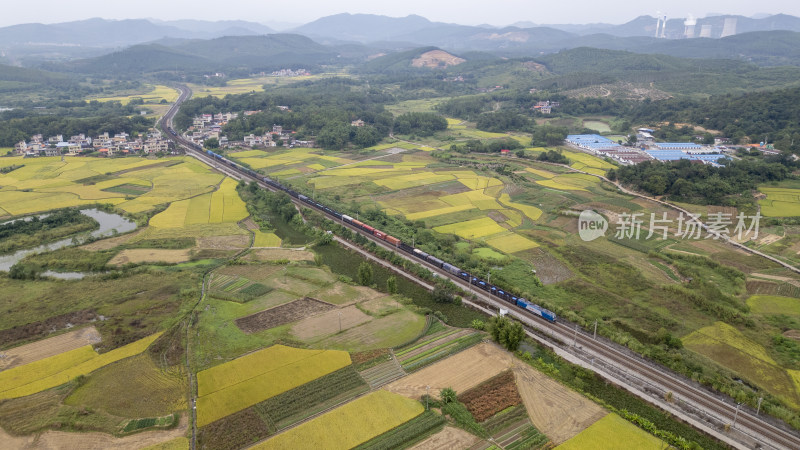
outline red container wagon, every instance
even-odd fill
[[[396,246],[399,247],[401,243],[401,240],[390,235],[386,235],[385,240],[391,244]]]

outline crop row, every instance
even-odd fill
[[[155,418],[147,418],[133,419],[128,422],[122,430],[123,433],[127,433],[152,427],[157,427],[166,428],[177,424],[179,418],[178,414],[172,414],[167,416]]]
[[[396,356],[399,357],[404,355],[423,346],[436,341],[445,338],[462,330],[457,329],[453,329],[453,330],[424,341],[395,353]]]
[[[351,397],[367,390],[368,386],[351,365],[349,366],[288,391],[253,406],[262,417],[268,418],[270,428],[276,430],[284,428],[293,423],[328,407],[332,400],[342,400],[342,397]]]
[[[417,356],[414,360],[401,365],[407,371],[413,371],[432,363],[438,360],[459,352],[478,343],[484,338],[480,333],[475,333],[450,342],[448,346],[433,353],[427,352]]]
[[[407,422],[360,445],[354,448],[357,450],[380,450],[407,447],[417,442],[439,430],[444,425],[446,421],[443,416],[431,411],[426,412]]]

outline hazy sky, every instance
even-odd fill
[[[760,13],[782,13],[800,16],[800,3],[796,0],[727,1],[721,0],[674,0],[666,1],[642,0],[634,3],[622,0],[587,1],[496,0],[492,1],[480,0],[439,1],[423,0],[385,1],[381,0],[222,0],[68,0],[19,0],[7,3],[0,15],[0,26],[34,22],[51,23],[98,17],[116,19],[149,17],[163,20],[184,19],[239,19],[260,22],[285,22],[304,23],[325,16],[343,12],[380,14],[398,17],[416,13],[435,21],[469,24],[505,25],[519,21],[531,21],[537,23],[623,23],[641,15],[655,15],[657,10],[671,17],[684,17],[690,13],[697,17],[702,17],[709,13],[725,13],[749,16]]]

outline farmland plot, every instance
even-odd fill
[[[384,388],[387,390],[416,400],[429,391],[431,395],[438,395],[440,390],[449,387],[459,392],[465,391],[511,367],[514,362],[512,355],[502,350],[494,344],[483,343],[420,370],[408,376],[391,383]],[[427,390],[426,386],[431,386]]]
[[[253,447],[255,449],[318,448],[323,449],[349,449],[410,420],[422,413],[424,409],[420,403],[385,391],[377,391],[276,436]]]
[[[566,450],[580,450],[590,448],[612,448],[622,450],[632,450],[659,449],[664,448],[665,443],[615,414],[608,414],[576,436],[555,448]]]
[[[529,416],[534,425],[552,440],[556,444],[561,443],[573,437],[607,414],[605,410],[596,404],[545,375],[526,365],[522,364],[514,368],[518,389]]]
[[[305,317],[321,314],[336,308],[333,305],[307,297],[282,305],[245,317],[236,320],[237,326],[245,332],[252,333],[273,328],[278,326],[296,321]]]
[[[276,345],[197,373],[199,397],[197,401],[198,417],[198,426],[204,426],[219,419],[342,368],[351,364],[350,356],[345,352],[330,350],[302,350]]]
[[[0,372],[0,399],[21,397],[55,387],[68,382],[80,375],[86,375],[97,369],[122,359],[142,353],[154,341],[162,334],[157,333],[148,337],[102,354],[97,354],[90,345],[73,350]]]
[[[39,341],[2,351],[3,356],[0,360],[0,370],[4,370],[30,363],[89,345],[100,342],[101,336],[94,326],[90,326]]]

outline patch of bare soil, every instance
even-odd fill
[[[513,356],[494,344],[488,343],[482,343],[422,369],[387,385],[384,389],[414,399],[420,399],[426,392],[426,386],[430,386],[430,395],[438,397],[442,389],[449,387],[458,392],[463,392],[500,373],[512,367],[514,360]]]
[[[138,230],[124,235],[100,240],[83,245],[78,248],[90,251],[99,251],[108,250],[124,244],[128,242],[143,232],[145,228],[142,228]]]
[[[457,450],[470,448],[481,439],[462,429],[446,426],[443,430],[431,436],[425,440],[412,447],[411,450]]]
[[[593,402],[525,364],[519,364],[514,369],[518,389],[529,416],[534,426],[551,439],[554,444],[560,444],[576,435],[607,414],[608,412]]]
[[[17,342],[39,337],[43,337],[51,333],[62,329],[87,323],[97,320],[99,317],[92,309],[87,309],[57,316],[4,330],[0,330],[0,346],[10,346]]]
[[[256,313],[252,315],[240,318],[235,320],[236,325],[243,331],[247,333],[253,333],[296,321],[307,317],[317,315],[335,309],[335,306],[309,297],[301,299]]]
[[[800,330],[789,330],[785,332],[784,331],[783,336],[798,341],[800,341]]]
[[[111,265],[121,266],[130,263],[159,262],[178,263],[188,261],[191,257],[191,249],[182,249],[178,250],[166,249],[126,249],[121,251],[110,260],[108,264]]]
[[[57,336],[56,336],[0,352],[0,370],[3,370],[40,360],[52,356],[88,345],[92,345],[101,341],[101,336],[94,326],[89,326]]]
[[[231,236],[221,236],[199,237],[196,238],[197,246],[202,249],[210,249],[233,250],[247,248],[250,244],[250,236],[246,235],[235,235]]]
[[[434,68],[451,66],[460,64],[467,61],[463,59],[441,50],[433,50],[422,54],[411,62],[412,67],[425,67]]]
[[[342,309],[331,310],[315,316],[306,318],[302,320],[292,327],[291,332],[294,336],[302,340],[308,340],[336,333],[337,332],[348,329],[372,320],[372,317],[364,313],[354,306],[350,306]]]

